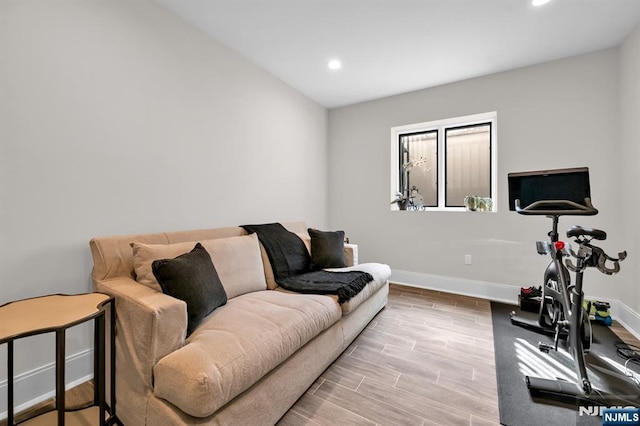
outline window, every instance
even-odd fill
[[[440,210],[465,211],[465,200],[468,196],[477,197],[487,210],[494,210],[496,190],[496,112],[488,113],[391,128],[391,156],[392,166],[391,189],[392,209]]]

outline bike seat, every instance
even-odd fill
[[[606,240],[606,232],[601,230],[590,228],[584,228],[577,225],[573,225],[567,232],[567,237],[572,238],[572,237],[587,236],[591,237],[597,240]]]

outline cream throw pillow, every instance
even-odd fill
[[[239,295],[256,291],[266,290],[267,288],[259,241],[256,234],[208,240],[201,242],[210,255],[229,299]]]
[[[185,242],[173,244],[158,244],[132,243],[134,268],[136,275],[136,279],[139,283],[152,288],[158,291],[162,291],[160,286],[153,273],[151,265],[154,260],[167,259],[172,259],[180,255],[191,251],[196,245],[196,241]]]
[[[205,240],[199,241],[210,255],[221,282],[229,299],[242,294],[266,289],[266,283],[260,248],[256,234],[242,236]],[[163,259],[171,259],[192,250],[198,241],[192,241],[170,244],[156,244],[132,243],[133,252],[134,268],[138,282],[154,289],[162,291],[152,271],[151,265],[154,260]]]

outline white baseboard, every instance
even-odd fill
[[[419,273],[393,269],[390,282],[413,287],[442,291],[449,293],[471,296],[503,303],[516,305],[520,288],[512,285],[502,284],[458,278]],[[599,300],[609,302],[611,306],[611,315],[630,332],[640,340],[640,315],[622,302],[616,299],[606,299],[587,296],[587,299]]]
[[[50,363],[32,370],[16,375],[14,379],[14,414],[47,400],[55,396],[55,363]],[[88,349],[79,353],[67,357],[65,366],[67,382],[66,389],[71,388],[91,379],[93,375],[93,349]],[[0,383],[0,420],[7,418],[7,401],[8,381],[3,379]]]
[[[482,281],[472,280],[428,274],[419,273],[393,269],[391,277],[389,281],[395,283],[413,287],[442,291],[449,293],[471,296],[503,303],[516,305],[519,292],[519,288],[510,285],[493,283]]]

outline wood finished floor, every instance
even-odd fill
[[[93,380],[90,380],[65,392],[65,404],[66,408],[71,410],[83,407],[93,401],[94,391]],[[24,411],[16,414],[14,421],[18,424],[26,420],[55,409],[55,398],[51,398]],[[0,421],[0,426],[7,426],[7,419]]]
[[[434,291],[401,286],[392,284],[388,303],[354,342],[322,375],[279,422],[278,426],[401,425],[499,425],[498,408],[490,301]],[[81,406],[92,399],[93,385],[91,381],[66,392],[67,407]],[[614,321],[611,329],[625,342],[636,345],[640,343],[633,335]],[[49,401],[20,414],[19,421],[53,408],[54,401]],[[5,426],[6,422],[0,421],[0,426]]]
[[[388,305],[375,318],[339,359],[334,362],[279,422],[279,426],[324,425],[499,425],[499,420],[490,301],[391,284]]]

